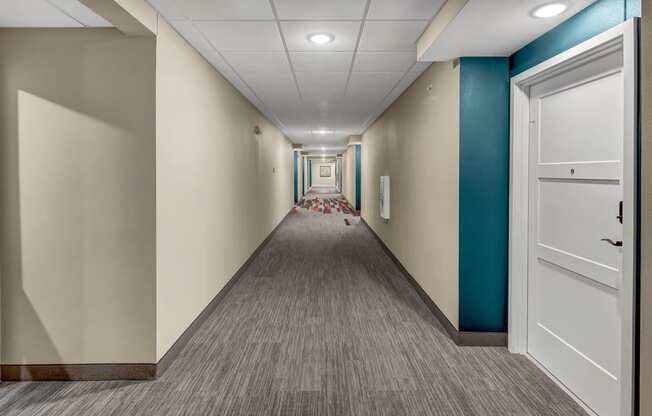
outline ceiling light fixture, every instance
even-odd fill
[[[559,15],[565,12],[568,8],[568,4],[560,2],[555,2],[542,5],[534,9],[531,15],[536,18],[551,18]]]
[[[334,36],[330,34],[326,33],[316,33],[308,36],[309,41],[318,45],[324,45],[330,43],[334,40]]]
[[[324,151],[327,149],[324,147],[322,147],[321,150]]]
[[[332,133],[332,131],[330,130],[325,129],[321,129],[319,130],[314,130],[313,133],[321,135],[324,135]]]

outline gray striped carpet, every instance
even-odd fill
[[[0,415],[87,415],[359,415],[524,416],[585,415],[580,408],[526,358],[509,354],[505,348],[456,347],[446,333],[359,219],[347,215],[353,225],[346,226],[343,214],[320,214],[299,210],[287,218],[266,248],[259,255],[186,347],[181,356],[159,380],[151,382],[18,383],[0,385]]]

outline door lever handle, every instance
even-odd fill
[[[612,239],[606,238],[604,238],[600,240],[603,241],[605,241],[612,245],[612,246],[621,247],[623,246],[623,241],[613,241]]]

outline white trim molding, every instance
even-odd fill
[[[637,52],[637,19],[633,18],[588,40],[516,76],[511,79],[510,181],[509,280],[508,344],[509,352],[528,355],[527,343],[528,321],[528,297],[529,185],[529,137],[530,133],[529,98],[530,87],[544,80],[580,66],[611,53],[622,50],[623,64],[625,111],[623,174],[623,191],[624,209],[623,238],[626,243],[623,249],[623,280],[621,289],[622,321],[622,348],[620,381],[621,389],[621,411],[619,416],[632,416],[634,397],[634,342],[635,292],[637,240],[638,145]]]

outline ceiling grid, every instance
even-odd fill
[[[414,80],[428,66],[416,63],[416,40],[443,4],[444,0],[342,0],[148,0],[182,36],[292,140],[310,147],[338,150],[345,146],[348,136],[362,133],[369,123],[370,115],[379,114],[390,104],[387,98],[408,87],[407,79]],[[324,45],[313,44],[307,38],[314,33],[327,33],[334,37],[333,41]]]
[[[553,16],[533,16],[534,11],[550,4],[550,0],[466,0],[450,21],[444,11],[448,0],[138,0],[148,2],[174,27],[176,31],[257,108],[295,143],[304,145],[307,150],[343,150],[349,136],[362,134],[429,66],[429,61],[447,61],[462,56],[507,56],[575,14],[596,0],[564,0],[568,10]],[[76,0],[0,0],[0,27],[111,27],[110,23]],[[421,46],[421,62],[417,62],[416,43],[431,21],[444,29],[434,38],[424,37]],[[331,42],[319,43],[308,40],[314,34],[327,35]]]

